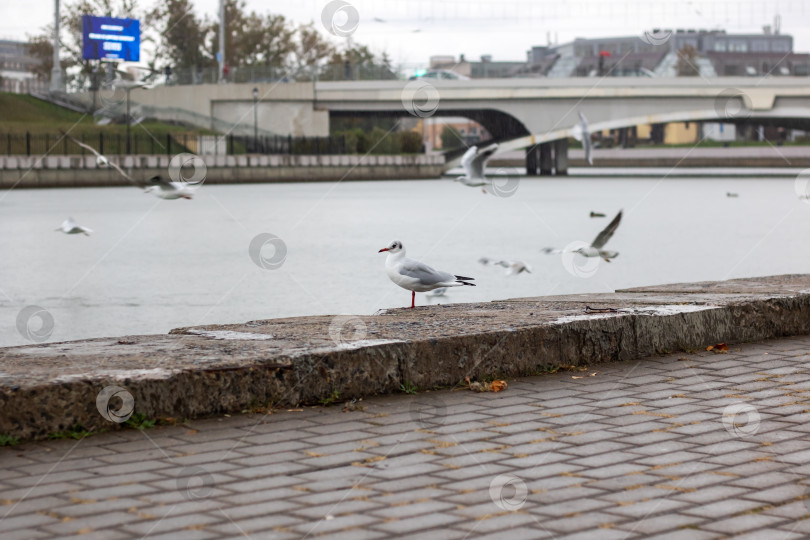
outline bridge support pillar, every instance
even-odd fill
[[[553,170],[552,151],[552,143],[543,143],[539,145],[539,174],[542,176],[551,175]]]
[[[560,139],[555,141],[554,142],[554,166],[556,175],[567,175],[568,167],[568,139]]]
[[[526,176],[537,176],[538,174],[539,149],[535,146],[531,146],[526,149]]]

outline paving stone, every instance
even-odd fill
[[[598,366],[599,377],[573,381],[567,373],[510,381],[509,391],[497,395],[462,392],[430,392],[425,399],[442,401],[448,413],[430,430],[413,423],[411,395],[364,399],[366,410],[343,414],[338,407],[194,421],[195,434],[186,426],[168,426],[146,432],[120,431],[76,441],[44,441],[0,451],[0,538],[59,538],[81,531],[77,538],[157,537],[184,538],[262,537],[299,538],[312,531],[311,538],[383,538],[404,534],[421,538],[505,537],[514,538],[713,538],[732,535],[754,538],[800,538],[810,536],[810,503],[803,499],[810,493],[810,414],[804,413],[810,392],[810,372],[806,373],[810,337],[741,346],[742,353],[720,357],[703,352]],[[759,432],[736,437],[722,425],[723,408],[742,399],[760,412]],[[517,478],[527,490],[518,512],[503,511],[492,501],[491,488],[517,490],[496,482]],[[204,498],[188,500],[178,488],[178,478],[193,478],[200,468],[213,480]],[[777,345],[794,347],[802,355],[769,354]]]
[[[151,537],[155,535],[171,531],[189,531],[193,530],[197,527],[204,526],[227,519],[221,516],[217,517],[206,514],[189,514],[177,516],[173,515],[171,506],[166,506],[164,513],[157,515],[152,519],[129,523],[121,527],[122,530],[138,535],[147,536]]]
[[[636,534],[639,534],[646,538],[656,534],[660,534],[670,531],[677,530],[682,534],[699,527],[706,520],[693,516],[684,515],[673,512],[663,514],[648,516],[621,525],[617,528]]]
[[[652,540],[717,540],[718,536],[717,533],[686,528],[679,530],[658,534],[646,537]]]
[[[748,531],[756,530],[776,525],[785,522],[785,519],[780,517],[761,514],[745,514],[722,520],[708,522],[702,525],[702,529],[720,532],[721,533],[734,535]]]
[[[142,519],[136,515],[131,513],[116,511],[108,511],[103,513],[92,516],[86,516],[79,519],[73,519],[50,525],[45,529],[61,537],[78,534],[82,534],[83,531],[104,529],[110,527],[122,525]],[[113,537],[114,533],[107,535]]]
[[[716,520],[735,515],[763,506],[762,502],[740,499],[728,499],[712,503],[688,507],[683,510],[682,513],[692,514]]]
[[[510,529],[509,528],[508,535],[509,540],[520,540],[551,539],[558,538],[555,534],[549,531],[544,531],[540,528],[519,527]],[[480,536],[474,529],[475,538],[479,540],[501,540],[505,537],[503,532],[496,532]],[[469,533],[465,532],[465,538],[473,536]]]
[[[560,533],[560,536],[584,530],[603,530],[607,531],[617,524],[625,521],[628,519],[623,517],[598,511],[594,511],[583,514],[555,519],[546,519],[541,522],[542,526],[547,529]]]
[[[445,528],[455,527],[467,521],[465,517],[444,513],[437,512],[424,515],[420,515],[418,519],[408,519],[403,522],[399,520],[384,522],[374,527],[391,535],[405,533],[412,536],[414,532],[418,532],[421,539],[421,531],[428,529]],[[461,538],[465,537],[468,533],[462,533]]]

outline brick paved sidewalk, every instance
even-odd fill
[[[369,399],[361,403],[366,409],[344,412],[342,406],[194,421],[187,425],[110,433],[77,440],[57,440],[0,449],[0,535],[1,539],[69,537],[114,539],[119,538],[379,538],[402,535],[424,538],[667,538],[764,538],[780,540],[810,537],[810,413],[810,336],[749,345],[724,353],[677,354],[511,381],[508,390],[499,394],[443,391]]]

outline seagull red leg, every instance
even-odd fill
[[[415,308],[415,291],[412,291],[412,305],[411,307],[412,309]]]

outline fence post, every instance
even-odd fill
[[[30,146],[31,146],[30,141],[30,132],[26,132],[26,153],[29,157],[31,155]]]
[[[63,136],[63,153],[64,155],[68,155],[68,140],[67,136]]]
[[[232,134],[228,136],[228,155],[234,155],[234,137]]]
[[[99,153],[103,155],[104,153],[104,146],[103,142],[104,142],[103,136],[103,132],[101,130],[99,133]]]
[[[288,135],[288,154],[291,155],[293,154],[293,152],[292,137],[290,133],[290,135]]]
[[[167,150],[167,155],[171,156],[171,137],[169,133],[168,132],[166,136],[167,144],[166,146]]]
[[[49,150],[49,135],[47,132],[45,135],[45,152],[48,152]]]
[[[85,135],[86,134],[82,133],[81,138],[81,142],[84,143],[85,141]],[[81,155],[84,156],[85,154],[85,149],[84,147],[80,147],[81,149]]]

